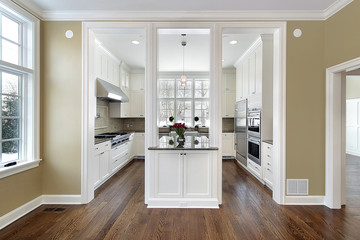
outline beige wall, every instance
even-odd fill
[[[360,76],[347,76],[346,79],[346,99],[353,99],[360,98]]]
[[[42,172],[42,194],[81,194],[81,70],[82,66],[81,55],[81,22],[42,22],[41,27],[41,70],[41,92],[42,96],[41,103],[41,119],[42,123],[41,136],[41,153],[43,161]],[[65,30],[71,29],[74,33],[74,37],[70,39],[65,38]]]
[[[289,179],[309,179],[309,195],[323,195],[325,183],[325,113],[325,74],[323,57],[324,55],[324,22],[320,21],[298,21],[296,22],[288,22],[287,29],[287,56],[286,109],[287,113],[286,118],[287,125],[286,132],[286,177]],[[295,38],[292,34],[295,28],[300,28],[304,34],[299,38]]]
[[[40,171],[41,167],[33,169],[19,173],[6,178],[0,179],[0,216],[4,215],[9,212],[32,200],[41,195]]]

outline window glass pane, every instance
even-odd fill
[[[18,65],[19,63],[19,46],[15,44],[3,39],[2,42],[2,60],[4,61]]]
[[[192,81],[190,81],[188,80],[185,87],[180,85],[182,84],[181,83],[179,79],[177,82],[177,98],[192,98]]]
[[[192,101],[178,101],[177,104],[177,111],[176,122],[179,122],[184,123],[188,126],[191,126],[192,124]]]
[[[14,21],[10,19],[5,16],[2,16],[2,36],[8,39],[17,43],[19,43],[19,24]]]
[[[8,141],[2,143],[2,162],[6,162],[16,160],[20,159],[19,158],[19,141]]]
[[[169,80],[164,81],[160,81],[159,97],[162,98],[174,98],[175,86],[175,81],[173,80]]]
[[[3,72],[2,73],[2,94],[8,94],[15,95],[19,95],[19,77],[20,76]]]
[[[208,98],[209,96],[209,84],[207,80],[196,80],[195,83],[195,98]]]
[[[19,97],[14,96],[10,96],[4,95],[6,96],[2,96],[2,116],[8,116],[15,117],[20,116],[20,108]]]
[[[3,140],[8,139],[19,138],[19,119],[2,119],[2,138]]]

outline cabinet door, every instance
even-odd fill
[[[211,188],[210,190],[211,182],[211,175],[212,171],[211,162],[211,156],[209,152],[197,151],[199,152],[193,152],[184,153],[183,158],[184,156],[184,197],[211,197]]]
[[[131,104],[130,102],[131,108],[131,116],[134,117],[138,117],[143,118],[145,115],[145,106],[144,91],[142,90],[140,91],[132,91],[131,94]]]
[[[256,62],[255,53],[252,53],[249,59],[249,82],[248,89],[249,87],[248,93],[249,95],[253,95],[256,94],[256,76],[255,78],[256,73],[255,72],[256,70],[255,65],[256,67]]]
[[[256,90],[256,94],[260,94],[262,91],[262,87],[263,75],[262,77],[263,69],[263,48],[261,44],[256,50],[255,53],[255,62],[256,60],[255,67],[255,74]]]
[[[112,84],[114,85],[114,63],[112,59],[110,58],[108,58],[107,71],[108,75],[106,76],[108,76],[107,81]]]
[[[226,106],[225,117],[229,118],[233,118],[234,117],[235,109],[235,105],[236,93],[233,91],[229,91],[227,92],[226,93]]]
[[[234,134],[232,133],[223,133],[222,136],[222,156],[235,156],[234,143]]]
[[[93,175],[93,179],[94,185],[95,187],[99,185],[101,180],[100,175],[100,154],[98,154],[94,156],[94,164],[93,168],[94,170]]]
[[[134,140],[135,156],[144,156],[145,154],[145,133],[135,133],[134,136]]]
[[[103,180],[108,177],[109,173],[110,175],[109,166],[109,151],[105,151],[100,154],[99,167],[99,173],[101,180]]]
[[[182,183],[182,157],[177,151],[173,152],[163,151],[159,151],[155,153],[155,167],[154,171],[155,183],[155,197],[163,197],[167,198],[176,197],[182,197],[181,181]]]
[[[238,101],[242,100],[244,96],[243,95],[243,64],[239,64],[236,68],[236,101]]]
[[[97,46],[95,49],[95,64],[94,62],[95,68],[95,77],[97,77],[101,78],[102,74],[101,76],[101,70],[102,62],[100,50]]]
[[[132,73],[131,76],[131,85],[130,83],[131,90],[136,91],[143,91],[144,89],[145,78],[145,74],[143,73]]]
[[[242,89],[241,89],[243,93],[243,98],[247,98],[249,95],[249,87],[248,89],[249,81],[249,59],[245,59],[243,62],[243,72],[242,70],[243,76]]]
[[[121,109],[120,107],[121,113],[121,118],[126,118],[130,117],[130,102],[123,102],[125,103],[121,103]]]
[[[102,52],[101,55],[101,78],[105,80],[109,79],[108,78],[107,72],[108,62],[107,56]]]

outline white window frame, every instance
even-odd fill
[[[21,152],[21,158],[15,166],[5,167],[0,163],[0,179],[39,166],[40,158],[40,148],[39,135],[40,123],[39,119],[40,103],[40,88],[39,84],[40,62],[39,52],[40,48],[40,21],[35,17],[12,2],[8,0],[0,0],[0,12],[9,18],[21,24],[21,28],[20,43],[22,46],[20,49],[19,54],[21,54],[19,65],[14,64],[0,60],[0,66],[1,70],[11,73],[15,73],[22,76],[22,102],[21,137],[23,142],[19,148],[19,152]]]
[[[178,122],[177,117],[177,105],[178,101],[191,101],[192,108],[191,109],[191,115],[192,113],[191,122],[191,126],[187,126],[192,128],[195,124],[194,120],[195,114],[195,102],[198,101],[206,101],[210,104],[210,98],[195,98],[195,81],[198,80],[204,81],[206,78],[209,84],[209,92],[210,90],[210,85],[211,83],[210,74],[206,73],[188,73],[184,74],[187,76],[187,81],[191,81],[192,86],[191,90],[192,94],[192,96],[188,98],[183,98],[177,97],[178,89],[178,82],[182,73],[176,72],[173,73],[161,73],[159,74],[158,83],[158,87],[160,90],[160,82],[161,80],[170,81],[174,81],[174,97],[172,98],[158,98],[158,124],[157,122],[158,127],[162,127],[164,126],[160,124],[160,102],[161,100],[166,101],[173,101],[174,103],[174,113],[175,121],[173,122]],[[210,122],[210,118],[209,116],[209,120]],[[200,116],[197,117],[201,118]]]

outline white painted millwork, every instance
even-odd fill
[[[234,146],[234,133],[222,133],[222,156],[231,156],[235,157],[236,154]]]
[[[254,176],[262,183],[264,183],[263,178],[263,172],[262,167],[253,161],[249,159],[247,161],[247,170]]]
[[[106,81],[114,85],[119,87],[120,86],[119,77],[119,71],[120,61],[114,56],[105,48],[102,46],[100,42],[96,41],[94,61],[95,73],[95,77]]]
[[[342,72],[360,66],[360,58],[356,58],[326,69],[326,147],[325,162],[326,166],[325,177],[326,183],[324,204],[330,208],[340,209],[343,202],[344,186],[344,175],[345,173],[343,165],[343,160],[345,149],[345,145],[342,134],[345,130],[345,126],[343,117],[344,107],[344,98],[342,79]]]
[[[265,184],[271,189],[273,188],[273,153],[272,144],[266,143],[267,142],[262,142],[262,144],[261,149],[262,149],[261,153],[262,159],[262,163],[263,179]]]
[[[346,153],[358,156],[360,156],[360,99],[348,99],[350,100],[346,100]]]
[[[187,207],[218,208],[217,191],[217,163],[216,159],[217,151],[199,150],[156,150],[152,151],[153,158],[150,159],[150,184],[149,188],[150,192],[148,208],[156,207]]]
[[[107,141],[102,143],[96,144],[94,147],[94,166],[93,181],[95,189],[99,187],[118,171],[123,167],[131,160],[133,156],[131,152],[133,142],[132,139],[133,139],[130,135],[130,141],[123,144],[115,148],[111,148],[111,141]]]
[[[137,156],[145,156],[145,133],[141,132],[138,132],[134,133],[133,143],[134,155]]]
[[[222,117],[225,118],[233,118],[234,116],[236,97],[236,69],[223,69],[222,80]]]

